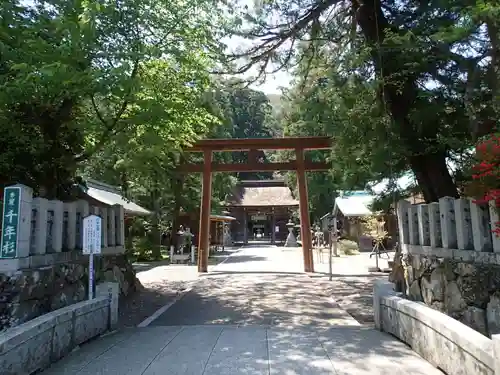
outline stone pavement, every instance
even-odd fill
[[[96,375],[100,374],[133,375],[176,374],[209,375],[263,374],[274,375],[303,375],[331,374],[344,375],[385,374],[391,372],[396,374],[431,375],[442,373],[415,354],[405,345],[388,335],[362,326],[330,299],[327,281],[323,278],[315,279],[302,274],[301,255],[299,251],[268,247],[252,247],[233,254],[227,261],[211,269],[209,275],[200,276],[189,293],[161,315],[149,327],[127,329],[107,336],[85,345],[43,373],[50,375]]]

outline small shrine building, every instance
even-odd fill
[[[286,226],[294,211],[298,210],[299,206],[299,201],[294,198],[290,189],[286,185],[284,180],[248,180],[239,182],[232,195],[228,198],[227,211],[235,220],[230,223],[230,231],[233,242],[246,244],[250,241],[257,241],[268,242],[272,244],[279,243],[284,243],[288,234],[288,230]]]

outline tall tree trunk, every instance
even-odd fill
[[[184,188],[184,182],[185,178],[184,174],[180,174],[173,177],[174,185],[173,183],[174,195],[174,205],[172,225],[171,245],[174,245],[176,250],[178,246],[179,240],[177,233],[179,229],[179,219],[180,213],[182,206],[182,196]]]
[[[458,194],[455,183],[450,175],[446,162],[446,154],[442,152],[435,153],[430,153],[419,156],[414,156],[410,158],[410,164],[418,183],[421,188],[424,198],[426,202],[435,202],[441,197],[447,196],[458,197]]]
[[[158,193],[156,189],[152,189],[150,193],[150,198],[152,202],[153,210],[151,225],[151,231],[150,235],[152,258],[155,260],[161,260],[161,242],[160,221],[159,219],[160,215],[160,211]]]
[[[457,188],[446,166],[446,152],[439,145],[437,141],[437,128],[430,124],[419,132],[410,120],[409,114],[414,107],[417,99],[418,89],[416,83],[417,76],[405,72],[403,57],[399,49],[379,48],[383,43],[387,31],[399,34],[399,30],[391,26],[382,11],[380,0],[351,0],[356,13],[357,21],[367,41],[372,47],[372,59],[378,75],[382,77],[383,95],[382,100],[387,103],[387,108],[397,126],[395,130],[398,132],[403,144],[409,152],[408,162],[416,176],[419,185],[427,202],[435,201],[444,196],[458,197]]]

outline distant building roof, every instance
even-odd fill
[[[373,214],[369,207],[374,201],[376,197],[367,192],[363,191],[352,191],[348,192],[342,192],[343,194],[335,199],[334,214],[338,209],[344,216],[355,217],[364,216],[368,216]]]
[[[228,206],[259,207],[281,206],[294,207],[299,206],[299,201],[293,198],[291,190],[285,184],[283,180],[254,180],[250,181],[241,181],[235,189],[228,202]]]
[[[213,221],[218,221],[227,222],[236,220],[237,219],[231,216],[223,215],[210,214],[210,220]]]
[[[240,186],[247,187],[269,187],[273,186],[286,187],[286,184],[284,179],[273,179],[269,180],[241,180],[239,183]]]
[[[89,196],[104,204],[112,206],[113,205],[119,205],[123,206],[126,214],[137,215],[147,215],[151,214],[151,212],[133,202],[127,200],[121,195],[121,191],[116,187],[94,180],[88,180],[86,181],[88,189],[84,192]]]
[[[351,191],[339,191],[339,197],[343,197],[362,196],[372,196],[372,194],[364,190],[355,190]]]

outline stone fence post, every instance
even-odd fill
[[[83,219],[91,213],[101,216],[103,228],[102,232],[101,245],[105,250],[103,255],[124,253],[125,245],[124,216],[124,207],[119,205],[109,206],[90,206],[88,201],[82,200],[71,202],[65,202],[38,197],[33,198],[33,190],[28,186],[17,184],[4,188],[2,219],[0,255],[0,272],[9,272],[52,264],[56,262],[66,261],[68,257],[61,253],[70,251],[81,250],[83,238]]]
[[[110,302],[109,309],[109,317],[108,326],[109,330],[113,330],[117,328],[118,320],[118,308],[120,291],[119,284],[114,282],[105,282],[96,285],[96,297],[107,296]]]
[[[399,230],[399,241],[404,253],[408,249],[419,247],[427,247],[452,250],[468,250],[482,252],[500,252],[500,238],[491,234],[498,219],[498,213],[495,207],[476,203],[473,198],[463,198],[441,197],[438,202],[427,204],[411,204],[404,199],[397,203],[397,215]]]
[[[380,312],[381,306],[381,298],[384,296],[399,295],[394,289],[394,285],[386,280],[375,280],[373,291],[373,308],[375,328],[382,331],[381,310]]]
[[[492,338],[492,354],[493,358],[494,374],[496,375],[500,375],[500,334],[495,334],[497,335],[492,335],[491,340]]]

